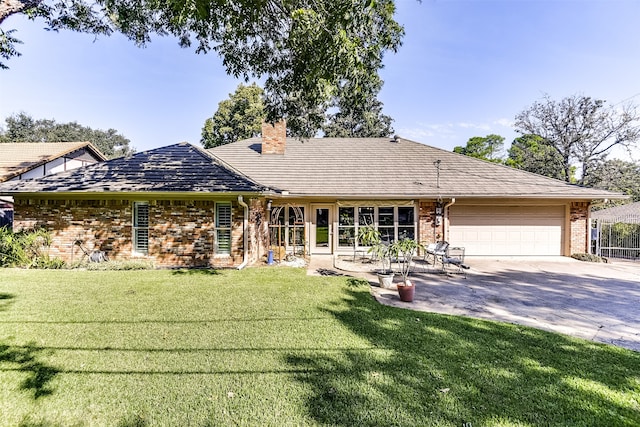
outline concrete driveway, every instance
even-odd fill
[[[561,333],[590,340],[607,343],[640,351],[640,263],[613,261],[608,264],[582,262],[565,257],[555,257],[542,259],[520,258],[497,259],[481,258],[475,259],[467,258],[467,263],[471,266],[466,279],[461,275],[453,274],[416,273],[412,275],[417,285],[414,303],[400,302],[396,290],[372,287],[372,292],[377,300],[384,304],[424,311],[509,322]]]

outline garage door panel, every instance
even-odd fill
[[[454,206],[450,209],[450,228],[449,240],[452,245],[465,246],[467,255],[561,255],[565,209],[561,206],[518,207],[514,206]]]

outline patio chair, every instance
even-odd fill
[[[429,259],[433,259],[431,265],[435,266],[436,262],[440,256],[440,260],[441,258],[446,255],[447,250],[449,243],[445,241],[439,241],[426,246],[424,259],[425,263],[429,263]]]
[[[429,267],[435,267],[436,263],[442,259],[442,257],[446,255],[446,251],[449,244],[445,241],[440,241],[428,244],[425,248],[425,253],[423,259],[419,263],[421,266],[423,272],[427,272]]]
[[[466,280],[466,272],[470,267],[464,263],[465,251],[465,247],[452,247],[447,249],[447,251],[445,255],[441,257],[443,271],[447,272],[446,266],[452,266],[457,268],[456,273],[462,273]]]

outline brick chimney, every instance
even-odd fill
[[[285,154],[286,142],[286,120],[282,120],[273,124],[263,121],[262,126],[262,154]]]

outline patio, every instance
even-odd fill
[[[340,274],[348,274],[367,279],[372,284],[371,293],[380,303],[422,311],[464,316],[520,324],[640,351],[640,319],[637,314],[637,309],[640,305],[640,263],[618,261],[607,264],[582,262],[566,257],[467,258],[471,267],[466,278],[457,274],[432,274],[441,271],[440,266],[424,272],[414,271],[411,276],[417,287],[413,303],[400,302],[396,290],[379,288],[374,272],[375,264],[349,262],[341,257],[320,257],[314,256],[309,267],[309,271],[316,271],[320,268]]]

